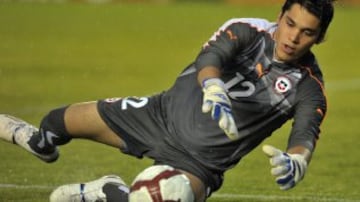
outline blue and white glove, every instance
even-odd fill
[[[299,154],[292,154],[286,153],[272,146],[268,145],[264,145],[262,148],[263,152],[270,158],[270,163],[273,168],[271,169],[271,173],[276,179],[277,184],[279,185],[281,190],[287,190],[293,188],[298,182],[302,180],[305,174],[307,167],[307,162],[303,156]]]
[[[231,104],[230,100],[227,95],[227,91],[223,82],[223,81],[218,78],[211,78],[209,79],[205,79],[202,84],[204,96],[203,99],[202,112],[205,113],[211,112],[212,119],[218,121],[220,127],[230,139],[235,140],[239,138],[238,132],[231,110]]]

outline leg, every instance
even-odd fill
[[[32,137],[38,137],[39,131],[36,127],[21,120],[17,118],[4,114],[0,114],[0,138],[10,143],[16,144],[20,146],[29,152],[33,154],[42,160],[49,163],[53,162],[57,159],[59,155],[56,147],[49,148],[45,151],[37,151],[33,149],[29,143]]]
[[[33,126],[23,121],[8,115],[0,115],[0,139],[19,145],[41,159],[46,162],[54,162],[58,157],[57,145],[62,145],[67,143],[73,138],[84,138],[89,139],[121,149],[125,148],[125,144],[120,137],[113,132],[104,122],[98,114],[96,101],[71,105],[66,108],[61,108],[53,110],[47,115],[43,119],[41,123],[40,130]]]
[[[37,137],[33,137],[30,143],[37,150],[47,150],[47,148],[51,148],[58,145],[62,145],[67,143],[74,138],[79,138],[88,139],[121,149],[124,148],[125,144],[118,135],[115,134],[104,122],[101,118],[97,110],[97,102],[87,102],[85,103],[80,103],[71,105],[66,108],[61,108],[51,111],[42,121],[40,128],[40,133]],[[41,142],[45,142],[44,144],[40,144]]]
[[[90,201],[94,201],[94,199],[106,199],[111,202],[112,201],[123,202],[127,200],[129,189],[121,179],[120,177],[114,176],[106,176],[99,179],[94,180],[86,183],[81,183],[64,185],[59,187],[53,191],[50,197],[50,202],[75,201],[85,201],[82,199],[86,199]],[[195,198],[195,202],[204,202],[206,198],[205,187],[201,180],[195,176],[187,172],[179,170],[187,176],[190,181],[191,187],[194,193]],[[113,181],[113,184],[108,183]]]
[[[97,109],[97,102],[89,102],[87,103],[81,103],[72,105],[67,108],[65,112],[64,120],[66,129],[69,135],[73,138],[82,138],[89,139],[111,146],[122,149],[126,146],[122,139],[109,128],[104,122],[100,116]]]
[[[84,183],[78,183],[63,185],[57,188],[51,193],[50,198],[50,202],[65,202],[70,201],[74,202],[93,201],[121,202],[128,202],[128,197],[129,189],[121,178],[117,176],[113,175],[107,175],[109,176],[104,176],[96,180]]]
[[[55,189],[51,194],[50,198],[50,202],[76,201],[86,201],[105,200],[111,202],[127,202],[128,200],[129,189],[119,176],[105,176],[103,177],[89,182],[83,183],[78,183],[63,185]],[[187,176],[190,181],[192,189],[194,193],[195,197],[195,202],[204,202],[206,198],[205,190],[204,185],[199,178],[185,171],[180,171]]]
[[[183,173],[189,178],[191,185],[193,191],[195,196],[195,202],[204,202],[206,199],[206,192],[204,183],[197,177],[196,176],[185,171],[181,170],[182,174]]]
[[[73,138],[85,138],[94,140],[98,142],[102,143],[119,148],[124,148],[125,144],[122,139],[111,130],[109,128],[104,122],[99,115],[97,108],[96,103],[83,103],[70,106],[66,111],[65,116],[65,125],[70,135],[71,133]],[[181,170],[190,180],[191,186],[195,196],[196,202],[203,202],[206,200],[206,196],[205,185],[199,178],[192,174],[185,171]],[[85,122],[86,124],[82,124]]]

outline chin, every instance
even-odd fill
[[[281,55],[279,55],[278,60],[285,63],[292,62],[298,59],[296,57],[285,54]]]

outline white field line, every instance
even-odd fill
[[[50,190],[55,188],[55,186],[41,185],[25,185],[9,184],[0,184],[0,189],[6,188],[19,189],[48,189]]]
[[[291,196],[271,195],[263,195],[255,194],[257,195],[245,194],[230,194],[224,193],[218,194],[214,193],[211,198],[230,199],[239,200],[244,199],[242,200],[248,199],[260,201],[266,201],[283,200],[296,201],[300,201],[307,200],[305,201],[327,202],[360,202],[360,198],[359,200],[355,199],[350,199],[336,198],[328,196],[329,197],[309,196]]]
[[[352,199],[336,198],[328,196],[329,197],[305,196],[292,196],[270,195],[261,195],[255,194],[257,195],[245,194],[233,194],[221,193],[217,194],[215,193],[210,197],[214,198],[225,199],[232,199],[241,201],[247,199],[255,200],[259,201],[280,200],[299,201],[303,200],[321,202],[360,202],[360,200]],[[46,189],[51,190],[55,188],[55,186],[43,185],[27,185],[7,184],[0,184],[0,189]]]

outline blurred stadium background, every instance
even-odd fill
[[[0,0],[0,113],[6,113],[21,117],[37,125],[43,115],[53,108],[71,103],[111,97],[134,95],[147,95],[168,88],[181,70],[194,59],[202,45],[223,22],[234,17],[259,17],[275,20],[282,2],[277,0],[205,0],[201,1],[179,0],[44,0]],[[240,164],[226,174],[224,186],[208,200],[214,202],[253,202],[257,201],[276,202],[356,202],[360,201],[359,182],[360,153],[359,149],[360,135],[358,128],[360,121],[360,67],[360,29],[357,22],[360,17],[359,1],[351,0],[340,0],[337,5],[335,17],[324,44],[314,47],[325,76],[329,105],[329,109],[312,163],[305,179],[296,189],[284,193],[278,189],[269,173],[268,161],[258,148],[243,160]],[[75,141],[61,148],[61,156],[57,163],[49,165],[41,162],[24,151],[8,143],[0,142],[0,202],[17,201],[39,202],[48,201],[48,196],[54,187],[67,183],[88,181],[110,173],[119,174],[129,184],[134,176],[152,162],[148,160],[140,161],[120,154],[118,150],[86,141]],[[286,144],[290,123],[270,137],[266,142],[284,148]]]

